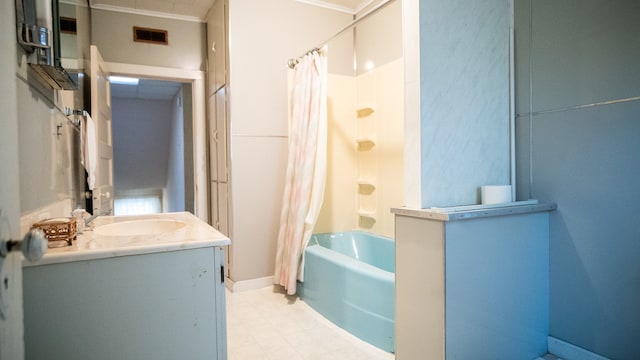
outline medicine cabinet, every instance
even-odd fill
[[[18,44],[25,50],[30,68],[47,84],[53,89],[64,90],[76,90],[78,85],[61,65],[59,0],[15,0],[16,6],[16,28]]]

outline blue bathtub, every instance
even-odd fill
[[[395,286],[395,249],[394,240],[376,235],[359,231],[318,234],[313,235],[305,252],[304,283],[300,284],[300,292],[302,299],[314,309],[337,325],[363,340],[389,352],[394,352]]]

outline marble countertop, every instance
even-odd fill
[[[552,211],[557,208],[557,204],[540,203],[536,200],[528,200],[509,203],[490,205],[478,205],[462,206],[443,208],[418,209],[402,207],[403,208],[392,208],[391,212],[398,215],[442,221],[453,221],[498,216],[504,216],[539,212]]]
[[[35,262],[29,262],[23,259],[23,267],[107,258],[191,249],[229,245],[231,242],[229,238],[192,214],[185,212],[132,216],[98,216],[83,233],[78,235],[72,246],[48,249],[43,258]]]

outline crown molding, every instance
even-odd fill
[[[123,7],[107,5],[97,4],[91,4],[91,10],[100,10],[116,12],[131,14],[136,15],[141,15],[154,17],[165,18],[175,20],[194,22],[204,23],[206,20],[197,16],[179,15],[168,13],[152,11],[149,10],[135,9]]]
[[[356,10],[343,6],[338,5],[320,0],[295,0],[298,2],[320,7],[341,12],[349,14],[354,15]]]

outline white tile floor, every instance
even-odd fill
[[[379,349],[355,337],[324,318],[297,297],[286,296],[279,287],[270,287],[261,289],[236,293],[227,292],[227,317],[228,359],[233,360],[340,360],[386,360],[395,359],[394,355]]]

